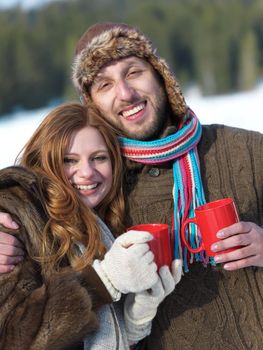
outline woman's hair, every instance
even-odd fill
[[[46,225],[43,240],[42,251],[39,258],[44,264],[46,270],[57,268],[64,257],[68,258],[74,268],[79,270],[91,263],[95,257],[101,257],[105,251],[100,232],[100,228],[93,210],[85,206],[64,173],[64,156],[69,146],[73,133],[87,126],[95,127],[101,134],[108,148],[113,170],[113,181],[110,191],[100,204],[95,208],[96,212],[112,231],[114,235],[120,234],[123,230],[124,202],[122,188],[122,162],[119,144],[112,126],[105,121],[95,109],[75,103],[68,103],[60,106],[51,111],[39,126],[23,149],[21,157],[18,161],[22,166],[26,166],[45,178],[46,209],[49,215],[49,219]],[[86,248],[84,255],[80,257],[75,245],[76,241],[84,244]]]

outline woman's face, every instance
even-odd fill
[[[93,127],[87,126],[72,135],[69,147],[66,151],[64,159],[64,167],[66,176],[78,193],[83,203],[90,208],[94,208],[103,201],[103,200],[110,191],[112,184],[112,166],[109,153],[107,147],[103,138],[99,131]]]

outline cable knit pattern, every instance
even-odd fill
[[[232,272],[224,271],[220,265],[205,267],[200,263],[195,263],[189,266],[190,271],[184,275],[173,293],[167,297],[160,306],[156,317],[153,323],[152,332],[147,340],[146,349],[155,350],[167,349],[180,350],[214,350],[218,349],[241,350],[261,350],[263,345],[263,268],[248,268]],[[236,201],[241,220],[254,222],[263,226],[263,138],[261,134],[219,125],[203,126],[203,135],[198,147],[201,167],[202,178],[207,201],[213,200],[225,197],[233,197]],[[173,164],[167,164],[154,170],[149,166],[141,166],[131,170],[127,177],[128,199],[129,208],[128,225],[141,223],[156,222],[166,222],[171,224],[171,217],[173,206],[172,191],[173,177],[171,168]]]

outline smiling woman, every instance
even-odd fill
[[[124,207],[122,195],[122,167],[121,156],[118,142],[112,128],[99,116],[98,112],[92,109],[88,109],[78,104],[66,104],[53,109],[39,126],[26,144],[18,160],[20,164],[29,168],[38,173],[47,175],[50,179],[59,184],[63,188],[55,192],[56,186],[52,187],[51,200],[49,211],[54,213],[59,211],[61,216],[66,207],[61,205],[62,194],[73,196],[72,191],[81,194],[80,198],[86,207],[92,208],[97,207],[97,211],[101,218],[118,234],[123,231],[122,218]],[[96,188],[88,193],[79,192],[76,185],[85,185],[96,184]],[[97,158],[100,156],[106,159]]]
[[[115,240],[114,237],[125,231],[123,226],[124,202],[122,191],[122,162],[119,144],[112,127],[101,118],[98,111],[75,103],[60,106],[51,111],[36,130],[24,148],[19,162],[20,166],[6,168],[0,171],[0,212],[8,213],[19,225],[19,230],[11,232],[13,240],[17,237],[28,255],[8,274],[0,276],[0,333],[4,334],[0,339],[0,348],[4,350],[11,349],[19,349],[23,350],[40,348],[44,350],[73,348],[78,349],[99,349],[107,347],[119,349],[127,349],[150,333],[151,321],[159,304],[167,294],[173,290],[175,283],[168,266],[161,267],[159,278],[153,254],[146,243],[153,238],[148,232],[125,232]],[[134,295],[150,290],[157,295],[155,302],[143,310]],[[126,303],[120,302],[121,294],[133,293]],[[139,313],[131,313],[135,306]],[[21,313],[27,316],[21,320]],[[1,227],[6,233],[11,231]]]

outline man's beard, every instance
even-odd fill
[[[168,118],[170,109],[168,101],[166,95],[162,93],[158,102],[156,100],[154,111],[155,109],[155,120],[153,120],[151,125],[150,126],[146,125],[145,126],[142,130],[134,132],[130,132],[129,130],[125,129],[122,130],[126,137],[133,139],[144,141],[149,141],[153,140],[158,139],[163,132],[164,129],[167,123]]]

